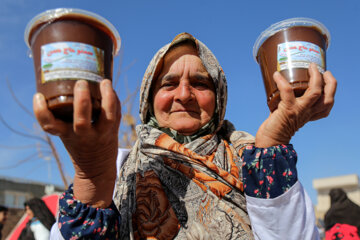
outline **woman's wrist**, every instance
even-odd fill
[[[277,124],[269,124],[269,119],[267,119],[260,127],[257,132],[256,134],[255,141],[255,147],[260,148],[266,148],[279,145],[285,144],[285,145],[289,144],[290,141],[295,132],[287,126],[283,122],[281,125],[281,121],[277,121]]]
[[[255,143],[255,147],[260,148],[266,148],[270,147],[284,144],[285,145],[289,144],[290,140],[279,140],[271,138],[265,136],[261,137],[256,136]]]
[[[94,207],[108,207],[112,200],[113,191],[116,178],[116,162],[118,147],[117,149],[117,141],[115,146],[111,146],[109,145],[100,151],[87,151],[72,157],[75,170],[74,183],[74,196],[83,203],[88,204]]]
[[[109,168],[109,170],[99,175],[89,178],[84,178],[82,174],[75,174],[74,179],[74,197],[78,200],[85,204],[88,204],[94,207],[106,208],[111,204],[116,177],[116,167],[112,168]]]
[[[266,148],[279,145],[285,144],[285,145],[289,144],[291,137],[277,137],[279,138],[271,137],[267,136],[267,135],[260,132],[259,131],[256,135],[255,140],[255,147],[260,148]]]

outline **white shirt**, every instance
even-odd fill
[[[50,232],[38,219],[30,224],[30,228],[34,235],[35,240],[48,240],[50,235]]]

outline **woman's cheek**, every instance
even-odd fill
[[[174,94],[170,93],[172,92],[159,90],[156,95],[154,101],[154,107],[156,112],[156,110],[165,111],[169,111],[172,105],[172,99],[173,99],[172,95]]]
[[[215,110],[215,104],[216,106],[215,99],[215,95],[213,91],[209,90],[208,91],[204,91],[200,93],[201,94],[197,96],[199,106],[207,112],[209,113],[213,113]]]

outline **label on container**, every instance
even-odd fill
[[[42,83],[59,80],[75,80],[82,79],[91,81],[100,82],[104,77],[104,50],[98,48],[87,44],[76,42],[54,42],[56,43],[51,43],[41,46],[41,59]]]
[[[303,41],[294,41],[288,42],[278,44],[277,57],[277,70],[280,71],[289,69],[294,68],[308,68],[310,63],[313,62],[317,64],[320,72],[324,74],[325,68],[325,57],[324,52],[322,48],[312,43]]]

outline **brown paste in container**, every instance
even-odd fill
[[[113,45],[113,40],[108,29],[95,19],[90,18],[74,14],[67,14],[51,21],[39,24],[31,29],[29,36],[29,40],[34,60],[35,71],[37,87],[37,91],[45,95],[49,108],[53,113],[55,117],[71,123],[73,119],[73,87],[77,79],[59,79],[52,81],[42,82],[41,46],[51,43],[58,42],[78,42],[90,45],[100,49],[104,51],[104,78],[112,80]],[[99,83],[94,81],[88,81],[90,88],[92,103],[92,112],[93,120],[95,120],[99,114],[101,109],[101,97],[99,87]]]
[[[278,44],[286,42],[297,41],[303,41],[312,43],[322,48],[326,55],[327,43],[327,37],[322,34],[320,30],[314,27],[299,26],[295,26],[279,31],[267,39],[259,48],[256,59],[260,65],[267,97],[267,103],[271,112],[276,109],[280,100],[280,95],[276,85],[273,79],[273,75],[277,68],[278,61],[277,56]],[[309,76],[307,68],[293,68],[280,71],[280,72],[291,84],[294,90],[295,96],[298,97],[302,96],[308,86]],[[324,56],[325,66],[326,70],[326,56]]]

